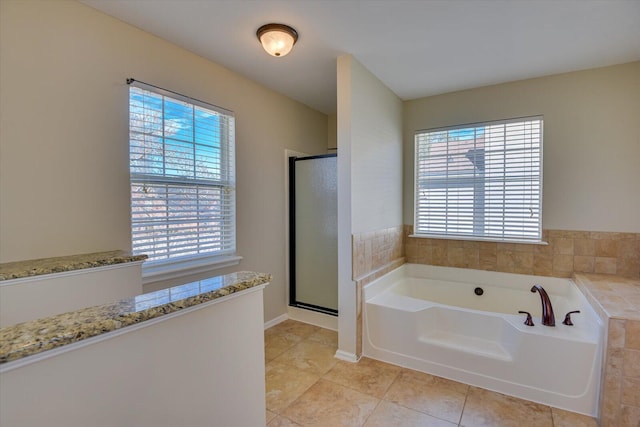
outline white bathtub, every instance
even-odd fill
[[[572,281],[564,279],[410,264],[406,264],[364,287],[364,321],[363,352],[365,356],[536,402],[593,416],[597,415],[602,346],[604,329],[597,315]],[[556,327],[543,326],[541,320],[541,299],[539,294],[529,292],[533,284],[541,284],[549,294],[555,314]],[[531,312],[535,326],[524,326],[525,315],[518,314],[519,309]],[[566,312],[581,310],[572,316],[573,326],[562,325]],[[475,287],[481,287],[485,293],[478,297],[474,292]]]

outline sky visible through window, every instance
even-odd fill
[[[134,253],[146,253],[151,261],[233,251],[235,247],[235,202],[233,190],[232,143],[233,119],[211,110],[136,87],[130,87],[130,162],[131,184],[132,234]]]

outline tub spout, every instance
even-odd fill
[[[555,326],[555,318],[551,302],[547,293],[541,285],[535,285],[531,288],[531,292],[535,293],[537,290],[540,295],[542,306],[542,324],[546,326]]]

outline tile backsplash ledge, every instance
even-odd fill
[[[549,243],[544,245],[471,241],[409,237],[413,232],[413,225],[404,225],[404,253],[408,262],[441,266],[476,269],[543,276],[570,277],[575,273],[596,273],[609,274],[632,278],[640,278],[640,233],[601,232],[562,230],[543,230],[543,240]]]
[[[398,226],[374,231],[352,234],[352,276],[354,280],[359,280],[395,261],[404,257],[404,227],[400,225]]]

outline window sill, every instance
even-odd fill
[[[142,269],[142,282],[144,286],[150,283],[173,279],[185,276],[207,272],[239,264],[242,259],[242,256],[232,255],[216,255],[193,258],[188,258],[180,260],[158,263],[154,263],[147,265],[143,264]]]
[[[440,235],[411,234],[407,237],[416,238],[423,238],[445,240],[477,241],[478,242],[491,242],[513,244],[543,245],[548,245],[548,242],[544,241],[529,241],[519,240],[497,239],[477,237],[446,236]]]

